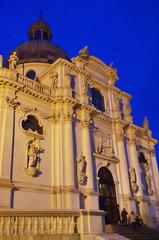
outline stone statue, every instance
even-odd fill
[[[146,115],[143,122],[143,126],[142,127],[147,130],[149,129],[149,122],[147,117]]]
[[[67,89],[68,88],[71,86],[71,76],[68,72],[66,75],[65,73],[64,85]]]
[[[19,58],[18,57],[16,54],[16,51],[14,51],[13,54],[11,54],[8,61],[9,63],[9,69],[16,69]]]
[[[40,160],[39,155],[40,147],[38,143],[37,144],[35,137],[34,139],[29,141],[28,144],[28,150],[27,154],[28,156],[28,160],[27,165],[28,175],[35,176],[36,176],[39,171],[39,166]]]
[[[114,105],[115,111],[119,111],[119,100],[115,95],[114,97]]]
[[[39,145],[34,141],[37,139],[32,139],[34,140],[29,141],[28,146],[28,167],[37,167],[38,159],[38,152],[40,149]]]
[[[88,46],[86,46],[79,51],[79,56],[87,59],[88,58],[89,58]]]
[[[85,185],[87,184],[87,180],[86,171],[87,163],[85,159],[85,155],[84,157],[81,153],[81,156],[77,158],[77,171],[78,181],[80,185]]]
[[[82,86],[81,85],[82,93],[82,94],[86,94],[87,93],[88,83],[87,85],[87,80],[85,79],[83,79]]]
[[[148,194],[151,195],[153,194],[153,192],[151,184],[151,179],[149,171],[149,168],[147,163],[143,163],[143,165],[142,165],[145,172],[145,176],[147,187]]]
[[[132,192],[135,193],[138,191],[137,181],[136,176],[135,168],[131,168],[129,169],[130,183]]]
[[[58,73],[56,72],[51,74],[52,86],[53,88],[57,88],[58,82]]]
[[[0,68],[4,67],[3,66],[3,57],[4,56],[0,55]]]
[[[96,151],[97,154],[102,154],[103,152],[103,144],[101,144],[97,146]]]
[[[126,114],[129,115],[131,114],[131,107],[129,103],[130,102],[127,102],[125,108]]]

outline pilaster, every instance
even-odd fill
[[[151,141],[150,143],[150,158],[152,170],[153,175],[153,179],[155,188],[155,192],[154,193],[156,196],[156,200],[159,201],[159,177],[158,168],[156,156],[154,145]]]
[[[93,171],[93,167],[91,149],[90,133],[90,129],[89,112],[88,114],[84,108],[81,112],[81,119],[82,137],[82,153],[85,158],[86,162],[87,162],[86,175],[88,177],[86,186],[84,188],[84,193],[86,197],[85,200],[85,208],[88,209],[98,209],[98,195],[94,190]]]
[[[129,181],[128,169],[128,165],[126,157],[124,142],[124,132],[123,128],[124,126],[122,122],[116,122],[118,123],[114,123],[115,133],[116,140],[117,144],[118,157],[120,161],[119,164],[120,176],[120,180],[122,189],[123,201],[125,202],[124,207],[127,207],[130,211],[131,209],[131,205],[132,205],[130,200],[131,196],[131,193]]]
[[[135,193],[136,195],[137,196],[143,196],[142,182],[141,179],[140,168],[137,154],[136,147],[136,141],[135,128],[131,125],[130,124],[127,130],[126,129],[127,139],[127,147],[129,160],[130,166],[129,171],[130,179],[131,189],[134,195]]]

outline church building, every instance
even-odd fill
[[[49,26],[40,16],[37,21],[32,24],[28,32],[28,40],[12,50],[4,65],[0,55],[0,123],[1,129],[0,136],[0,236],[21,235],[59,235],[66,236],[70,239],[96,239],[97,234],[104,237],[105,225],[119,223],[119,213],[124,207],[129,214],[133,211],[142,218],[144,224],[155,228],[159,223],[159,178],[155,150],[157,140],[153,138],[146,116],[141,127],[134,124],[131,112],[130,95],[115,86],[118,76],[117,71],[112,64],[106,64],[98,58],[90,54],[87,46],[79,51],[79,55],[71,59],[63,49],[52,42],[52,32]]]

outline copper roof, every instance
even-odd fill
[[[19,59],[18,64],[26,63],[31,62],[35,62],[52,63],[58,59],[59,58],[63,58],[69,60],[70,60],[67,54],[62,48],[51,42],[52,33],[50,28],[49,25],[40,18],[40,19],[32,24],[28,32],[29,40],[21,44],[15,48],[12,52],[15,51]],[[40,39],[36,37],[36,31],[40,31]],[[44,33],[47,34],[47,39],[45,38],[44,37]],[[6,66],[8,67],[8,60],[7,58]]]

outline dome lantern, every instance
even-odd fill
[[[29,39],[32,40],[46,40],[50,41],[52,37],[52,35],[51,28],[49,26],[43,19],[41,12],[40,13],[38,20],[32,24],[28,32]]]
[[[31,25],[28,32],[29,40],[17,46],[11,53],[8,57],[5,66],[8,67],[8,61],[10,56],[13,52],[14,50],[17,54],[18,58],[18,65],[21,64],[35,62],[47,63],[51,64],[60,58],[69,60],[70,62],[70,59],[65,51],[60,47],[51,41],[52,36],[52,32],[50,27],[43,19],[42,15],[40,13],[38,20]]]

